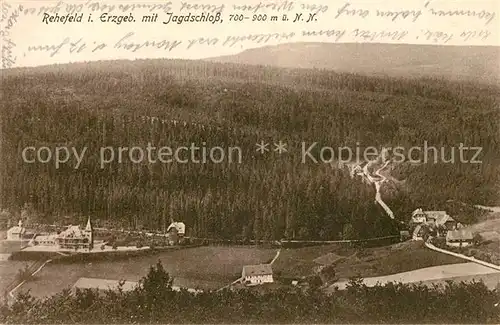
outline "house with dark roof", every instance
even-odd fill
[[[457,224],[457,222],[450,216],[446,214],[442,215],[438,215],[435,220],[435,225],[437,226],[441,226],[445,228],[449,231],[452,230],[456,230]]]
[[[261,264],[259,265],[247,265],[243,267],[242,274],[242,279],[244,284],[251,285],[257,285],[265,283],[273,283],[273,273],[272,269],[271,264]]]
[[[184,238],[185,234],[185,230],[186,226],[183,222],[175,222],[173,220],[167,229],[168,239],[170,245],[176,245],[182,242]]]
[[[445,212],[447,211],[424,211],[424,213],[426,217],[426,222],[432,222],[436,223],[437,220],[440,219],[444,218],[449,215]]]
[[[457,247],[465,247],[469,246],[473,244],[473,235],[471,231],[469,230],[463,229],[459,229],[461,230],[448,231],[448,232],[446,236],[446,243],[448,246]]]
[[[445,225],[448,221],[449,227],[456,226],[455,220],[448,215],[446,211],[424,211],[420,207],[412,212],[411,221],[414,224],[433,223],[437,225],[441,224]]]
[[[185,234],[185,229],[186,227],[184,223],[182,222],[171,222],[171,223],[167,229],[167,233],[171,232],[172,231],[176,231],[177,235],[180,236],[184,236]]]
[[[425,228],[421,225],[417,225],[413,231],[412,238],[414,240],[423,240],[423,236],[425,231]]]

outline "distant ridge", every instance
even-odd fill
[[[258,65],[265,65],[290,68],[313,68],[372,75],[383,75],[403,77],[443,77],[455,80],[464,80],[491,83],[498,83],[500,79],[499,75],[500,47],[486,46],[452,46],[362,43],[289,43],[246,50],[238,54],[210,58],[206,61]]]

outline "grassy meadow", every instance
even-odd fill
[[[49,263],[37,274],[34,281],[26,283],[20,291],[30,290],[34,296],[43,297],[58,293],[62,290],[70,287],[81,277],[97,278],[117,280],[139,281],[148,271],[151,265],[155,265],[160,260],[169,274],[174,278],[174,285],[190,288],[209,289],[218,289],[230,283],[240,277],[243,265],[267,263],[276,255],[276,250],[250,247],[222,247],[210,246],[184,249],[170,252],[163,252],[158,254],[116,261],[97,261],[89,263],[77,263],[67,264],[61,263],[53,264]]]

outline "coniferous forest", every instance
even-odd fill
[[[500,177],[499,87],[438,79],[400,79],[385,77],[371,77],[318,70],[298,70],[174,60],[139,60],[88,63],[5,70],[2,84],[3,102],[1,114],[1,208],[17,209],[28,201],[33,205],[42,222],[53,222],[64,216],[88,216],[125,227],[162,230],[171,219],[184,221],[191,236],[226,239],[241,238],[264,239],[296,238],[305,239],[345,239],[393,235],[397,227],[374,200],[375,189],[350,175],[348,170],[324,163],[302,162],[300,152],[301,142],[332,147],[410,147],[415,146],[458,147],[460,143],[469,147],[482,147],[479,164],[452,163],[399,164],[392,169],[393,176],[404,182],[404,187],[385,198],[398,219],[405,221],[416,207],[438,209],[448,200],[487,205],[498,205]],[[121,164],[116,160],[101,167],[99,156],[101,147],[146,147],[149,143],[152,147],[201,145],[226,147],[235,146],[242,148],[242,163],[204,163],[134,163],[126,155]],[[56,168],[55,163],[24,163],[22,156],[23,149],[30,146],[65,147],[87,151],[77,169],[74,156]],[[273,151],[273,143],[280,140],[288,144],[288,153],[279,155]],[[270,153],[260,154],[254,150],[261,140],[270,142]]]

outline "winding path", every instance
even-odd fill
[[[366,163],[362,169],[362,174],[365,178],[370,184],[374,184],[376,190],[375,201],[383,208],[386,213],[391,219],[395,219],[393,211],[389,207],[386,203],[382,200],[380,190],[382,184],[386,181],[386,177],[381,174],[380,172],[387,167],[391,160],[385,161],[383,165],[377,170],[373,173],[378,177],[373,177],[370,173],[368,169],[371,165],[375,163],[380,157],[385,157],[384,152],[385,154],[385,149],[383,149],[377,160],[373,160]]]

